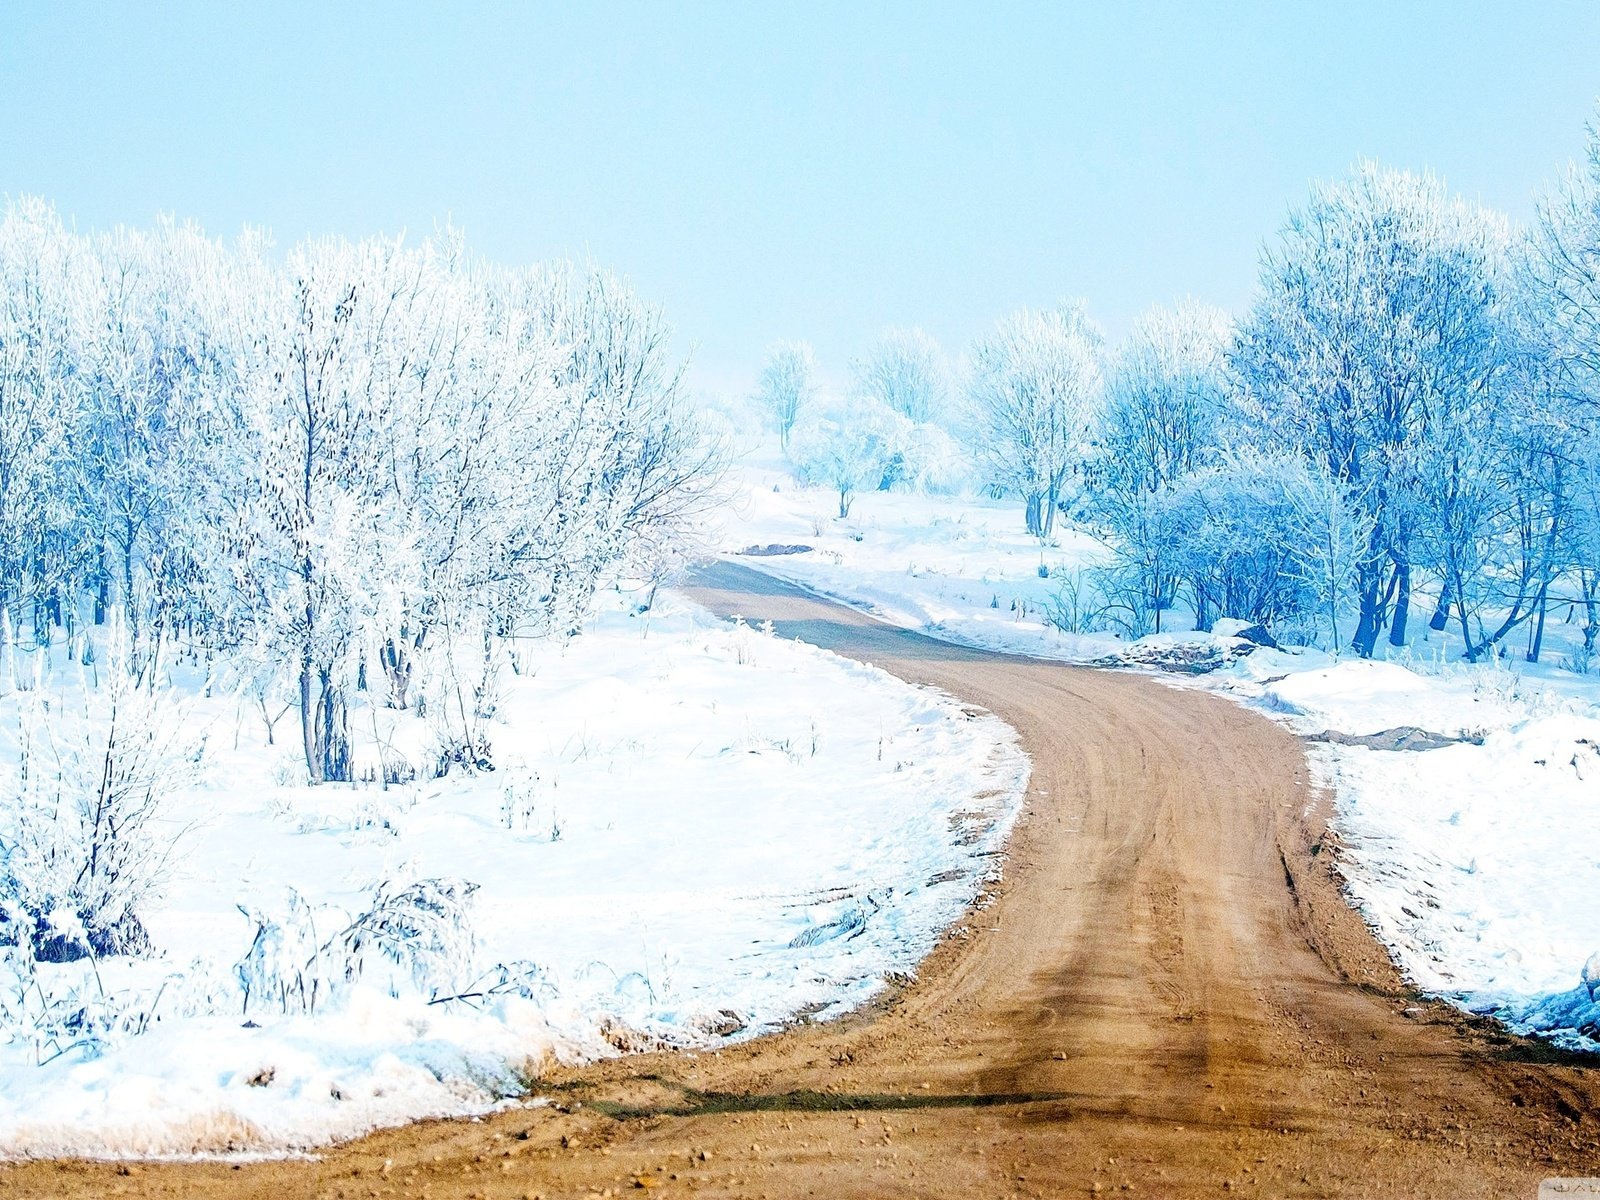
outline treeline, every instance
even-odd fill
[[[1557,601],[1585,612],[1583,663],[1600,633],[1600,440],[1600,133],[1591,135],[1586,169],[1572,171],[1542,202],[1529,229],[1448,193],[1436,179],[1364,166],[1343,182],[1317,188],[1263,252],[1257,298],[1238,321],[1195,302],[1148,314],[1112,349],[1080,305],[1010,316],[951,367],[918,335],[895,334],[855,365],[852,403],[832,409],[824,454],[792,451],[818,404],[807,351],[793,344],[774,349],[755,395],[784,434],[801,474],[847,491],[892,481],[880,468],[915,458],[913,410],[958,438],[982,486],[1022,499],[1028,531],[1046,538],[1062,513],[1104,536],[1115,562],[1096,578],[1100,619],[1136,635],[1160,628],[1163,613],[1184,605],[1203,630],[1222,615],[1266,623],[1299,637],[1373,654],[1382,639],[1404,646],[1417,619],[1458,633],[1471,661],[1502,651],[1513,631],[1526,631],[1528,657],[1538,660],[1547,616]],[[900,364],[891,388],[874,365],[885,358]],[[885,411],[902,422],[885,435]]]
[[[420,241],[320,239],[278,252],[258,233],[225,243],[168,220],[148,229],[81,234],[66,228],[47,204],[30,200],[8,205],[0,224],[0,637],[41,643],[78,638],[87,626],[116,620],[145,663],[171,646],[225,661],[265,699],[278,691],[300,714],[307,767],[314,782],[352,778],[350,707],[356,692],[401,709],[427,699],[427,679],[460,710],[460,757],[473,754],[473,687],[506,638],[572,630],[601,585],[623,573],[653,573],[672,558],[704,501],[719,455],[686,407],[662,316],[609,274],[568,265],[505,271],[472,257],[453,230]]]

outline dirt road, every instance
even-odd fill
[[[1036,764],[1028,811],[1015,837],[1003,885],[929,960],[917,981],[876,1009],[833,1025],[809,1026],[716,1054],[637,1056],[546,1080],[563,1108],[521,1109],[478,1122],[429,1123],[378,1134],[309,1162],[174,1165],[26,1164],[0,1174],[0,1195],[83,1195],[549,1197],[625,1194],[796,1197],[1067,1196],[1126,1191],[1153,1196],[1534,1197],[1541,1176],[1600,1174],[1600,1070],[1557,1058],[1408,994],[1336,888],[1331,847],[1294,737],[1221,699],[1135,677],[983,655],[895,631],[732,566],[702,575],[700,600],[948,691],[993,710],[1018,728]]]

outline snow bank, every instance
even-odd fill
[[[799,1014],[834,1016],[873,997],[891,974],[910,974],[991,873],[1025,787],[1027,764],[1008,726],[871,668],[746,627],[730,628],[670,598],[646,615],[613,611],[564,651],[531,653],[505,685],[491,734],[495,771],[397,786],[303,787],[293,748],[266,746],[263,724],[226,700],[194,699],[213,752],[209,778],[174,800],[173,827],[187,827],[175,876],[145,918],[158,958],[102,965],[120,1002],[150,1017],[149,1032],[104,1044],[42,1044],[17,1025],[0,1060],[0,1155],[166,1155],[292,1151],[416,1117],[477,1112],[523,1092],[542,1066],[660,1045],[704,1045],[766,1031]],[[304,913],[335,929],[379,883],[442,877],[472,882],[473,967],[420,993],[358,985],[310,1013],[253,1004],[247,1013],[233,967],[249,950],[253,926],[243,913]],[[39,967],[42,987],[76,997],[98,986],[79,964]],[[429,1004],[432,992],[466,999]]]
[[[1600,1010],[1583,981],[1584,965],[1600,945],[1595,910],[1600,884],[1600,710],[1587,715],[1534,716],[1485,733],[1482,745],[1462,744],[1412,753],[1343,746],[1312,748],[1335,791],[1338,829],[1346,849],[1341,861],[1352,898],[1416,985],[1474,1011],[1495,1014],[1517,1031],[1546,1034],[1569,1046],[1600,1049]],[[1459,714],[1447,687],[1428,688],[1426,679],[1410,720]],[[1318,715],[1345,716],[1334,698],[1318,697]],[[1347,716],[1365,716],[1358,700]]]

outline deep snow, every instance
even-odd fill
[[[831,1016],[866,1001],[892,973],[909,974],[991,874],[1026,785],[1027,763],[1005,724],[873,669],[750,627],[729,627],[666,593],[652,612],[634,616],[620,599],[576,642],[525,654],[522,673],[507,678],[491,733],[496,770],[398,786],[302,786],[291,713],[268,748],[263,723],[229,698],[193,697],[189,720],[209,736],[206,775],[172,801],[171,828],[187,828],[164,897],[144,915],[160,957],[148,962],[105,961],[101,984],[88,979],[85,963],[39,968],[44,990],[105,988],[131,1011],[154,1010],[151,1031],[101,1047],[41,1042],[16,1026],[0,1060],[0,1154],[154,1155],[290,1151],[425,1115],[473,1113],[522,1092],[543,1062],[583,1060],[649,1045],[697,1046],[767,1030],[798,1015]],[[234,967],[251,945],[246,909],[284,917],[295,888],[326,935],[360,907],[373,884],[437,877],[472,881],[473,967],[395,998],[377,983],[362,984],[309,1015],[255,1005],[245,1014]],[[430,994],[482,990],[485,972],[504,962],[524,986],[496,997],[429,1005]],[[404,743],[403,718],[385,737]]]

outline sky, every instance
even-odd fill
[[[265,225],[283,245],[310,234],[424,233],[450,219],[482,254],[509,263],[584,256],[625,275],[672,320],[696,386],[710,392],[747,390],[774,339],[810,339],[832,380],[888,325],[919,325],[957,351],[1011,310],[1082,299],[1114,339],[1143,308],[1193,295],[1236,311],[1249,303],[1260,249],[1316,180],[1341,176],[1362,158],[1439,173],[1458,192],[1524,219],[1563,165],[1581,154],[1600,90],[1600,3],[1355,2],[1119,3],[560,3],[88,3],[75,0],[0,0],[0,193],[43,195],[81,228],[142,223],[169,211],[222,235]]]

